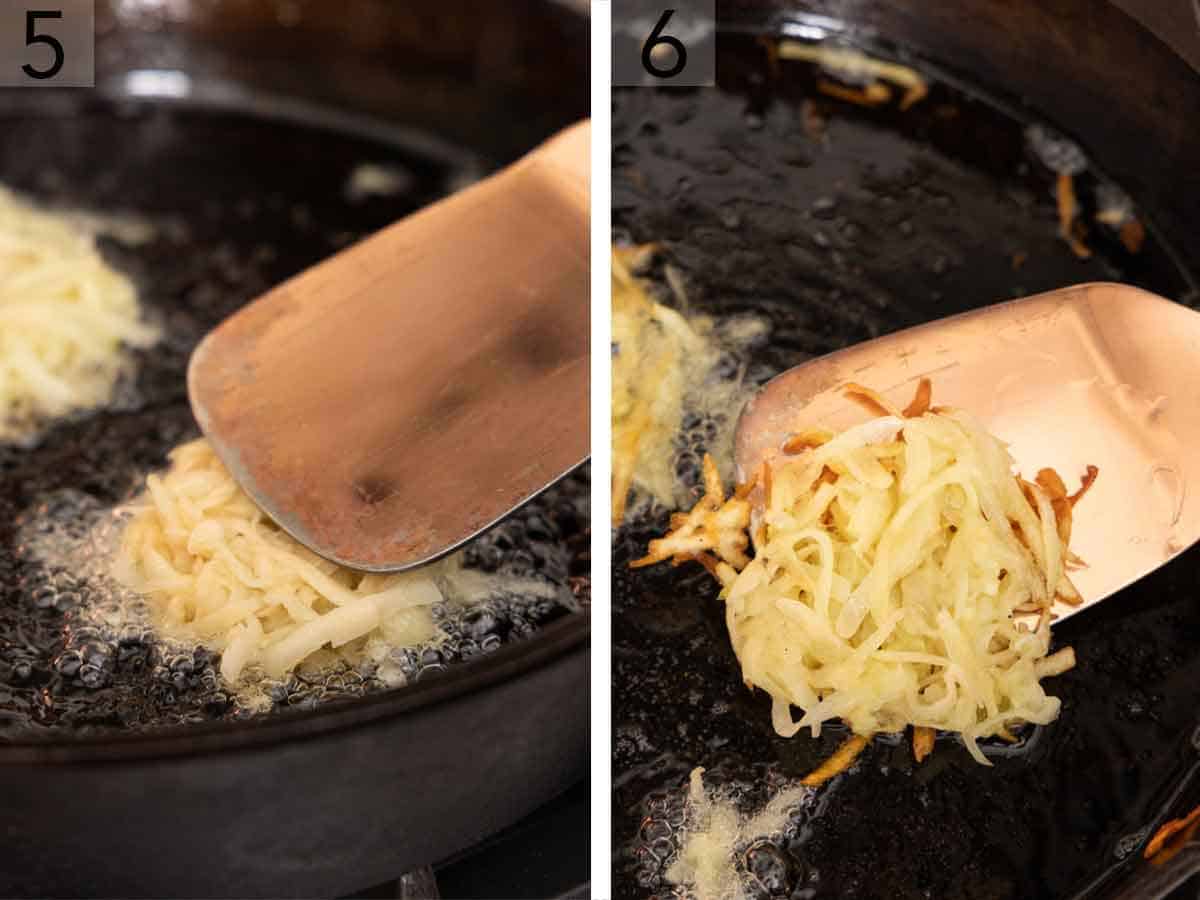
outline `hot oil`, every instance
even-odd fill
[[[651,320],[639,330],[631,326],[640,319],[640,306],[616,300],[618,290],[630,290],[614,282],[613,374],[615,406],[629,403],[629,395],[639,398],[633,409],[651,402],[656,410],[656,425],[642,429],[636,445],[637,458],[624,516],[635,520],[654,505],[671,508],[691,506],[704,492],[701,460],[710,453],[716,461],[725,486],[733,486],[732,447],[738,412],[750,394],[746,377],[756,348],[768,341],[769,323],[755,316],[713,317],[694,314],[688,299],[688,286],[682,275],[652,251],[631,254],[642,258],[629,267],[644,301],[677,313],[689,335],[686,346],[670,344],[667,330]],[[618,415],[638,416],[630,408],[619,414],[614,407],[614,446],[621,446]],[[666,414],[667,407],[679,413],[676,421]]]
[[[189,352],[204,333],[245,302],[325,256],[479,176],[487,165],[454,150],[443,156],[300,124],[282,124],[239,115],[133,103],[114,106],[89,100],[61,116],[13,117],[22,141],[0,141],[0,181],[49,207],[145,224],[135,241],[100,238],[105,258],[136,281],[143,307],[164,332],[161,344],[137,357],[135,381],[119,407],[54,423],[33,447],[0,446],[0,742],[60,732],[122,731],[258,715],[262,707],[311,706],[386,688],[378,673],[339,667],[259,684],[250,693],[234,693],[218,679],[218,657],[207,649],[160,638],[150,626],[149,610],[105,577],[118,523],[111,512],[138,492],[146,474],[164,466],[167,451],[198,434],[187,402],[184,376]],[[434,612],[445,637],[434,645],[395,654],[386,681],[417,680],[525,637],[588,601],[588,473],[573,474],[464,550],[465,565],[482,572],[489,596],[470,606],[448,604]],[[349,190],[362,166],[383,167],[389,176],[385,189]],[[543,587],[529,593],[530,578]]]
[[[52,494],[18,517],[15,553],[32,573],[26,585],[38,609],[62,611],[61,644],[49,664],[63,680],[68,705],[71,687],[83,687],[93,695],[77,697],[93,706],[106,700],[96,694],[150,668],[150,698],[179,707],[180,721],[201,721],[219,712],[239,717],[265,711],[278,704],[311,707],[323,701],[397,686],[427,678],[458,662],[495,651],[509,641],[529,637],[544,624],[580,606],[572,591],[570,558],[554,518],[538,508],[524,510],[472,544],[453,563],[457,573],[441,581],[447,599],[431,610],[439,634],[425,645],[395,648],[380,662],[347,663],[330,652],[318,652],[292,676],[274,680],[254,671],[233,686],[218,678],[219,655],[183,636],[162,632],[152,602],[114,581],[111,573],[128,515],[102,506],[88,493],[69,490]],[[572,500],[552,495],[545,499],[551,503]],[[587,510],[581,507],[568,514],[582,518]]]
[[[720,89],[617,92],[614,102],[614,234],[623,241],[661,243],[664,258],[686,278],[692,310],[717,318],[747,315],[769,321],[769,339],[750,353],[746,378],[752,385],[804,360],[892,331],[1004,299],[1092,280],[1122,280],[1195,306],[1194,277],[1174,264],[1171,251],[1154,231],[1154,210],[1131,207],[1148,234],[1135,253],[1096,214],[1133,201],[1096,168],[1104,148],[1078,148],[1047,124],[1021,121],[1011,105],[929,80],[929,95],[903,112],[895,102],[869,109],[820,94],[812,66],[783,60],[776,71],[754,37],[726,35],[720,44]],[[777,833],[736,848],[732,862],[749,897],[832,897],[1043,898],[1076,896],[1126,869],[1159,821],[1200,801],[1200,610],[1194,592],[1199,553],[1195,548],[1125,591],[1054,629],[1056,645],[1076,648],[1077,668],[1046,683],[1065,705],[1057,723],[1023,730],[1016,746],[989,745],[993,768],[979,767],[953,737],[941,736],[932,757],[916,766],[906,739],[878,737],[851,772],[819,790]],[[626,568],[666,526],[667,511],[649,509],[614,533],[614,888],[622,898],[686,895],[666,877],[684,838],[689,771],[703,765],[705,786],[749,818],[823,761],[847,736],[840,727],[784,740],[771,730],[769,700],[742,687],[714,582],[699,568]],[[1060,234],[1055,189],[1063,170],[1071,171],[1090,256],[1081,259]]]

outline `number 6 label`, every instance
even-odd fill
[[[652,75],[659,78],[670,78],[681,73],[687,65],[687,51],[685,45],[676,37],[662,34],[675,9],[666,9],[643,46],[642,55],[642,65]],[[656,62],[656,55],[660,57],[667,54],[661,53],[667,48],[674,49],[675,63],[667,68],[660,67]]]
[[[28,86],[76,87],[94,85],[94,0],[0,0],[0,86],[10,87]]]
[[[613,84],[617,86],[709,86],[715,84],[715,0],[677,0],[667,3],[662,0],[612,0]]]

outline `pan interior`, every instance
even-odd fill
[[[84,537],[86,530],[139,488],[145,473],[164,465],[167,450],[199,434],[188,407],[184,377],[191,348],[207,331],[242,304],[322,258],[482,175],[493,166],[469,152],[387,127],[348,129],[345,118],[256,101],[253,111],[121,98],[0,107],[0,130],[14,138],[0,141],[0,182],[47,206],[117,218],[102,229],[101,248],[110,262],[136,280],[144,308],[166,333],[162,344],[139,356],[136,380],[123,388],[113,408],[52,425],[34,449],[0,446],[0,741],[137,730],[258,715],[219,683],[213,653],[164,645],[143,628],[99,625],[109,593],[84,571],[98,564]],[[403,652],[398,662],[410,680],[428,678],[449,666],[534,634],[587,598],[586,537],[589,476],[581,469],[467,548],[466,564],[487,571],[545,580],[560,599],[533,601],[501,591],[477,608],[436,614],[449,639],[435,649]],[[383,689],[369,673],[347,670],[268,685],[273,707],[310,707]],[[48,533],[75,547],[76,557],[56,565],[41,564],[18,537]],[[288,119],[265,116],[286,108]]]
[[[807,359],[902,328],[1001,300],[1086,281],[1125,281],[1195,306],[1194,276],[1174,262],[1166,236],[1155,234],[1153,209],[1135,211],[1151,233],[1135,254],[1094,216],[1123,196],[1102,174],[1102,147],[1072,178],[1088,227],[1089,259],[1078,258],[1059,235],[1054,188],[1062,153],[1077,152],[1046,124],[1024,121],[1004,102],[932,81],[928,96],[904,112],[895,101],[872,109],[832,98],[816,88],[829,75],[803,63],[783,61],[776,71],[753,36],[724,35],[719,43],[719,89],[618,91],[614,101],[614,238],[664,248],[649,276],[668,297],[666,264],[694,309],[721,318],[752,316],[769,321],[769,332],[752,346],[732,349],[726,375],[742,371],[752,385]],[[1017,745],[989,747],[995,768],[979,767],[955,741],[941,738],[932,757],[915,767],[907,740],[879,738],[854,770],[797,806],[782,833],[735,849],[750,897],[1060,898],[1080,895],[1126,867],[1164,816],[1200,803],[1200,609],[1193,595],[1200,549],[1194,550],[1055,631],[1056,644],[1075,646],[1078,668],[1047,683],[1065,705],[1054,725],[1023,730]],[[667,511],[655,508],[629,521],[613,535],[614,888],[621,898],[677,896],[665,872],[682,839],[687,775],[694,766],[705,766],[705,783],[750,813],[817,766],[847,737],[841,728],[782,740],[771,728],[769,699],[742,687],[714,582],[701,569],[627,568],[666,527]],[[676,472],[694,486],[711,423],[693,421],[675,449]]]

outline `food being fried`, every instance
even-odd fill
[[[113,574],[122,584],[149,597],[157,610],[160,627],[170,636],[201,642],[222,653],[220,672],[227,682],[237,682],[250,667],[258,666],[269,676],[280,677],[327,647],[347,661],[380,660],[390,649],[435,642],[439,633],[432,614],[433,607],[447,599],[468,603],[485,595],[479,573],[460,569],[454,557],[410,573],[382,575],[351,571],[318,557],[273,524],[232,478],[205,440],[196,440],[173,450],[168,472],[148,475],[145,494],[139,498],[124,532]],[[546,585],[521,585],[524,592],[545,593]]]
[[[758,842],[778,837],[784,830],[794,809],[802,804],[811,791],[808,785],[795,785],[779,792],[761,809],[752,815],[742,812],[730,796],[706,787],[703,777],[705,769],[698,767],[691,771],[680,846],[666,871],[666,879],[673,884],[686,886],[689,895],[699,900],[743,900],[758,893],[748,889],[749,882],[736,858]]]
[[[732,378],[717,377],[715,370],[724,348],[754,339],[766,327],[762,321],[744,317],[718,324],[705,316],[691,316],[653,300],[636,274],[655,253],[654,245],[614,249],[612,259],[612,447],[612,524],[620,525],[632,499],[640,496],[673,509],[689,502],[688,488],[678,477],[674,464],[675,450],[681,441],[686,414],[708,422],[715,428],[705,443],[723,458],[732,444],[732,431],[744,389],[740,371]],[[668,265],[663,274],[682,306],[686,303],[682,278]]]
[[[99,254],[93,236],[65,218],[32,207],[0,187],[0,441],[28,440],[45,421],[109,402],[121,374],[129,368],[128,349],[148,347],[157,340],[157,331],[141,320],[135,288],[129,279],[109,266]]]
[[[673,506],[677,488],[671,465],[671,445],[683,419],[685,390],[691,373],[707,368],[716,357],[706,341],[678,311],[651,301],[632,273],[638,256],[648,251],[636,249],[614,250],[612,261],[612,312],[614,353],[612,363],[612,415],[613,439],[612,516],[615,525],[622,521],[631,489],[636,485],[657,501]]]
[[[1098,474],[1091,467],[1073,496],[1053,470],[1043,469],[1032,483],[1019,478],[1004,444],[964,411],[930,406],[930,387],[923,382],[909,407],[898,411],[871,390],[853,385],[846,392],[878,416],[837,435],[809,431],[789,439],[779,460],[757,476],[758,523],[752,526],[750,484],[726,498],[717,477],[691,513],[673,517],[671,533],[650,543],[648,555],[635,563],[700,561],[722,582],[728,631],[746,683],[772,695],[774,729],[785,737],[808,727],[815,736],[825,722],[841,719],[862,737],[916,726],[914,749],[919,757],[931,752],[933,730],[957,732],[975,760],[988,764],[976,742],[994,735],[1006,737],[1014,723],[1048,723],[1057,717],[1061,703],[1043,690],[1041,679],[1070,669],[1075,661],[1070,647],[1050,654],[1052,604],[1080,602],[1067,572],[1082,563],[1068,550],[1073,508]],[[753,535],[753,555],[744,552]]]
[[[818,89],[829,95],[862,105],[875,106],[890,102],[893,90],[884,82],[889,82],[903,91],[899,104],[900,110],[906,110],[928,95],[928,83],[916,70],[899,64],[873,58],[852,48],[828,46],[785,40],[776,44],[768,41],[767,48],[775,60],[784,59],[812,62],[823,70],[848,81],[854,86],[836,84],[823,78],[818,80]]]
[[[1184,817],[1171,820],[1162,825],[1147,843],[1143,851],[1143,858],[1152,860],[1161,865],[1181,851],[1196,833],[1200,831],[1200,805]]]

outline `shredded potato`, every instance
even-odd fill
[[[914,759],[918,764],[932,753],[935,745],[936,733],[933,728],[919,726],[913,729],[912,743]]]
[[[720,450],[731,446],[735,417],[728,413],[738,407],[746,391],[740,376],[730,379],[712,377],[725,341],[734,344],[755,337],[763,323],[753,320],[718,324],[706,316],[691,316],[652,300],[634,272],[657,252],[654,244],[612,250],[612,447],[612,525],[620,525],[633,498],[646,498],[675,509],[690,500],[687,488],[673,468],[674,446],[681,436],[686,412],[711,420],[718,428],[706,445]],[[682,278],[668,264],[664,275],[681,307],[687,307]]]
[[[1200,829],[1200,806],[1182,818],[1170,820],[1161,826],[1146,845],[1143,852],[1143,857],[1161,865],[1174,856]]]
[[[634,565],[701,560],[722,583],[728,630],[747,685],[764,688],[773,698],[773,725],[783,737],[808,727],[815,736],[824,722],[842,718],[858,736],[918,727],[913,744],[919,756],[930,752],[934,728],[958,733],[976,761],[989,764],[976,743],[1018,722],[1047,723],[1058,717],[1060,702],[1044,692],[1039,679],[1063,672],[1075,664],[1070,647],[1049,655],[1051,604],[1079,600],[1067,570],[1080,562],[1067,550],[1072,508],[1097,476],[1091,467],[1078,493],[1070,498],[1054,470],[1042,470],[1034,483],[1017,478],[1007,448],[963,411],[929,406],[929,387],[922,384],[910,406],[900,415],[878,395],[855,384],[847,392],[881,416],[832,437],[808,433],[763,476],[762,524],[755,536],[753,559],[744,552],[750,519],[745,486],[726,500],[718,480],[691,513],[673,517],[671,534],[651,542],[648,555]]]
[[[863,87],[857,89],[836,85],[824,79],[818,80],[818,87],[822,92],[852,102],[873,106],[889,102],[893,92],[882,82],[887,81],[903,89],[899,107],[904,111],[928,95],[928,84],[920,74],[910,67],[873,58],[852,48],[803,43],[784,39],[772,50],[776,58],[811,62],[839,76],[863,83]]]
[[[1077,201],[1072,174],[1058,173],[1056,181],[1056,200],[1059,218],[1059,234],[1068,244],[1077,257],[1084,259],[1090,258],[1091,251],[1082,240],[1082,234],[1087,230],[1079,216],[1079,205]]]
[[[453,576],[453,562],[424,567],[419,572],[388,575],[360,574],[319,558],[275,526],[236,484],[206,441],[198,439],[171,452],[171,468],[162,475],[152,474],[124,532],[113,574],[118,581],[152,599],[166,633],[198,640],[222,652],[220,672],[228,682],[236,682],[250,666],[260,666],[270,677],[284,675],[324,646],[370,655],[372,650],[426,643],[438,634],[430,609],[445,598],[439,582]]]
[[[660,502],[673,503],[676,492],[675,478],[670,468],[671,443],[682,422],[687,375],[697,359],[713,355],[706,343],[679,312],[650,300],[630,271],[638,254],[647,252],[636,248],[629,250],[614,250],[612,261],[613,342],[614,346],[612,415],[613,433],[612,516],[615,525],[622,521],[630,491],[636,484]]]
[[[93,236],[66,219],[26,205],[8,191],[0,187],[0,441],[28,439],[43,421],[107,403],[120,376],[129,364],[125,348],[151,346],[157,339],[157,331],[140,320],[135,288],[127,278],[107,265],[97,250]]]
[[[776,838],[784,830],[797,808],[801,808],[814,792],[807,784],[793,785],[775,794],[767,804],[754,814],[742,813],[733,799],[719,792],[706,789],[703,779],[704,768],[698,767],[691,771],[680,846],[664,874],[670,883],[687,887],[689,895],[699,900],[743,900],[758,893],[747,889],[751,885],[738,864],[738,857],[758,840]]]
[[[808,787],[816,787],[821,785],[845,771],[852,765],[869,743],[869,738],[861,735],[854,735],[847,740],[818,768],[802,779],[801,784]]]

